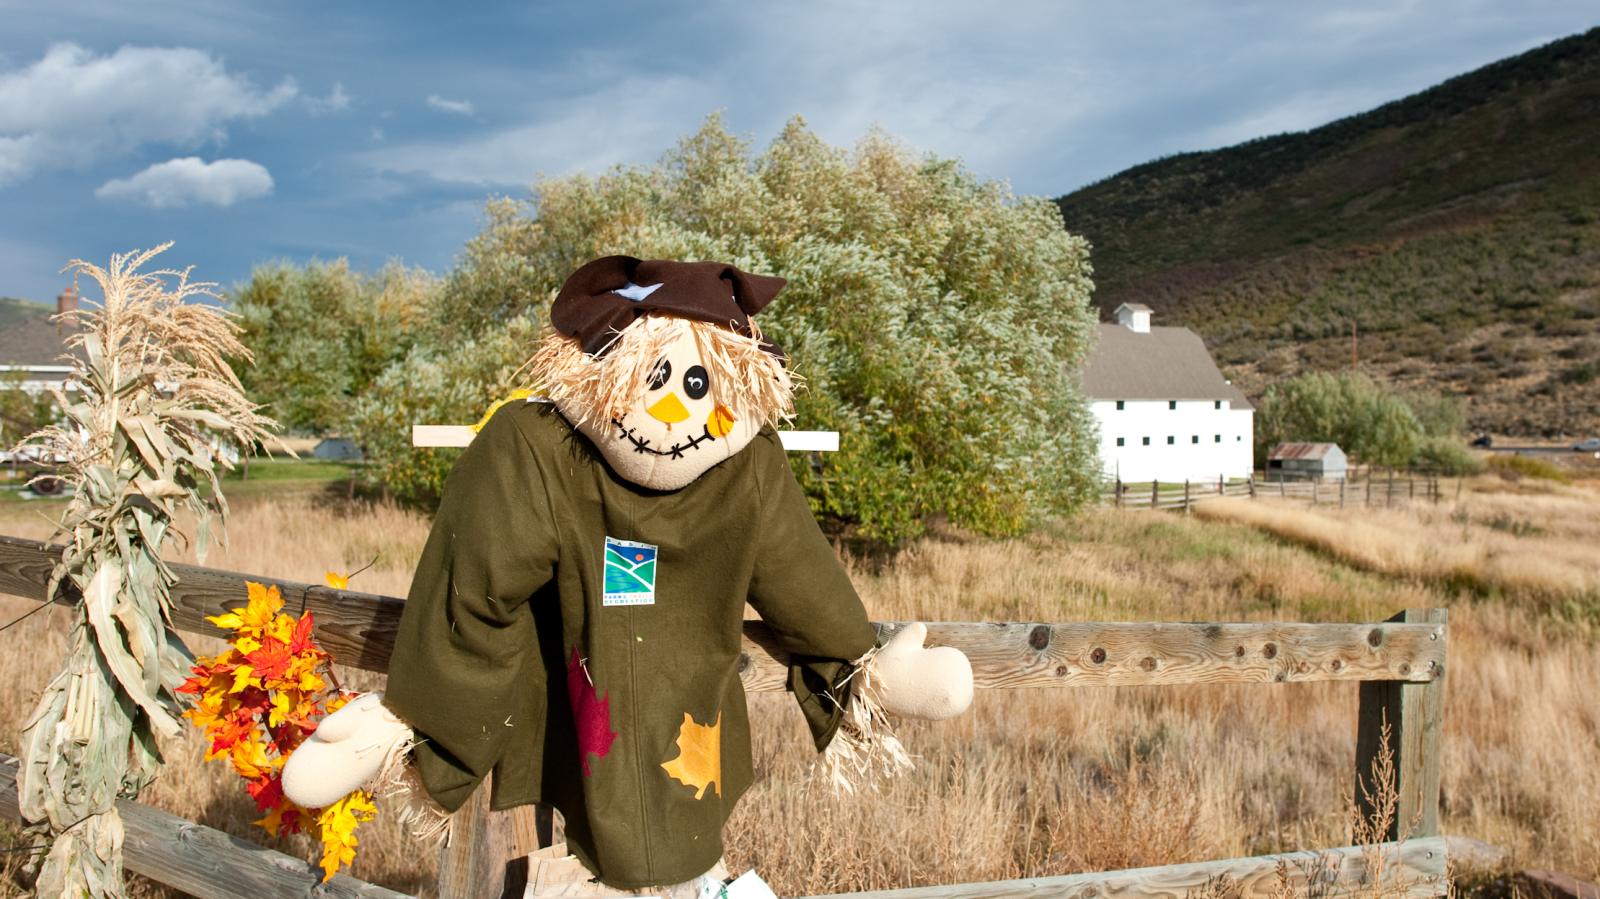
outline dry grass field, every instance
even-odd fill
[[[1592,882],[1600,873],[1600,620],[1600,495],[1590,488],[1483,479],[1466,486],[1459,500],[1389,509],[1309,510],[1267,501],[1208,505],[1197,515],[1101,510],[1018,541],[927,539],[886,560],[845,557],[874,618],[905,620],[1375,620],[1407,607],[1448,605],[1452,616],[1446,719],[1443,830],[1510,847],[1520,867],[1557,868]],[[983,692],[967,716],[904,734],[917,768],[874,794],[838,798],[807,783],[812,756],[800,717],[787,695],[753,695],[757,781],[728,826],[730,868],[756,867],[782,896],[1155,865],[1348,843],[1345,798],[1354,778],[1356,687],[1347,683],[1280,685]],[[301,581],[379,561],[351,584],[357,589],[403,596],[428,524],[394,507],[314,503],[312,493],[283,489],[236,493],[231,548],[206,559],[212,566]],[[168,773],[142,800],[258,842],[267,842],[237,779],[219,763],[202,763],[203,743],[192,734],[167,745]],[[65,615],[37,615],[0,635],[0,751],[12,753],[35,692],[58,665]],[[364,830],[355,876],[421,895],[429,894],[435,858],[382,817]],[[0,533],[43,539],[50,532],[42,504],[0,503]],[[35,605],[0,597],[0,624]],[[290,842],[283,849],[310,858],[307,846]],[[141,884],[138,896],[172,895]],[[18,891],[5,877],[0,897]]]

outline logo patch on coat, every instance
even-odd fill
[[[605,540],[604,582],[603,606],[649,605],[654,603],[658,546],[616,539],[608,536]]]

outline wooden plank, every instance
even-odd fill
[[[452,816],[450,841],[441,847],[438,899],[522,899],[528,875],[526,855],[560,840],[552,831],[554,809],[546,805],[527,805],[504,811],[492,810],[493,776],[492,771],[467,803]]]
[[[1277,861],[1287,861],[1292,895],[1323,896],[1372,892],[1373,885],[1364,883],[1364,847],[1354,846],[1328,850],[1109,872],[1043,877],[1008,881],[836,894],[825,899],[1058,899],[1181,899],[1222,886],[1233,887],[1225,895],[1266,899],[1277,890]],[[1445,895],[1446,847],[1443,837],[1371,846],[1387,853],[1391,864],[1384,870],[1386,888],[1402,880],[1406,888],[1383,891],[1391,899],[1426,899]]]
[[[928,623],[928,644],[954,646],[969,655],[977,684],[986,688],[1066,687],[1189,684],[1193,683],[1273,683],[1325,680],[1432,680],[1444,667],[1445,649],[1441,624],[1162,623]],[[782,690],[787,671],[786,656],[762,622],[746,622],[745,651],[740,670],[747,691]],[[905,623],[874,623],[881,644]]]
[[[498,812],[491,808],[493,790],[491,773],[462,807],[452,816],[450,841],[441,848],[438,899],[522,899],[527,877],[526,855],[540,847],[538,821],[541,807],[525,806]]]
[[[173,624],[180,630],[221,637],[227,634],[205,620],[247,603],[247,580],[276,585],[285,601],[285,611],[294,614],[309,610],[315,615],[317,640],[340,664],[386,672],[404,600],[390,597],[181,564],[170,565],[179,580],[172,588]],[[43,601],[45,583],[63,548],[0,535],[0,592]],[[65,590],[57,602],[76,601],[76,590]]]
[[[1154,623],[929,623],[929,644],[954,646],[969,654],[978,687],[1003,688],[1294,682],[1319,680],[1432,680],[1444,666],[1443,626],[1434,624]],[[260,578],[278,584],[291,612],[303,606],[316,614],[316,638],[342,663],[384,672],[387,666],[404,600]],[[173,618],[180,629],[220,635],[204,618],[244,603],[246,575],[189,566],[173,566],[181,581],[172,590],[178,606]],[[787,678],[787,658],[764,623],[750,620],[746,624],[740,674],[748,691],[782,691]],[[0,538],[0,591],[43,600],[43,582],[49,571],[49,551],[37,542]],[[875,623],[881,642],[903,623]]]
[[[330,899],[411,899],[407,895],[364,882],[341,872],[323,884],[321,871],[307,862],[228,835],[132,800],[118,800],[116,806],[124,827],[123,860],[126,869],[185,892],[199,899],[301,899],[312,896]],[[17,760],[0,754],[0,818],[20,824],[16,782]]]
[[[1440,660],[1438,677],[1427,683],[1371,682],[1362,684],[1360,692],[1355,793],[1362,815],[1371,817],[1375,809],[1369,799],[1381,785],[1374,780],[1374,764],[1384,750],[1383,729],[1386,722],[1389,729],[1387,748],[1393,762],[1399,805],[1386,835],[1393,840],[1409,827],[1413,836],[1437,835],[1441,769],[1444,663]],[[1447,643],[1448,610],[1444,609],[1410,609],[1396,615],[1391,622],[1424,623],[1441,631],[1435,643]]]

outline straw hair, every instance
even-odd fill
[[[621,332],[605,354],[595,358],[583,352],[579,340],[553,331],[543,339],[528,365],[534,382],[579,427],[620,418],[645,395],[650,372],[686,331],[693,334],[710,378],[710,389],[716,403],[729,409],[735,419],[770,424],[793,415],[794,379],[774,355],[761,348],[762,333],[752,320],[748,336],[718,325],[652,313]]]

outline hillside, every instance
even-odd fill
[[[1098,304],[1105,313],[1126,301],[1147,303],[1163,323],[1193,326],[1248,393],[1257,394],[1271,381],[1305,370],[1357,368],[1405,389],[1467,394],[1471,428],[1528,437],[1600,433],[1600,341],[1595,337],[1600,310],[1600,28],[1454,78],[1426,91],[1310,131],[1263,138],[1220,150],[1179,155],[1143,164],[1057,200],[1069,229],[1093,242]]]
[[[5,297],[0,297],[0,327],[8,327],[24,320],[55,311],[56,307],[27,300]]]

